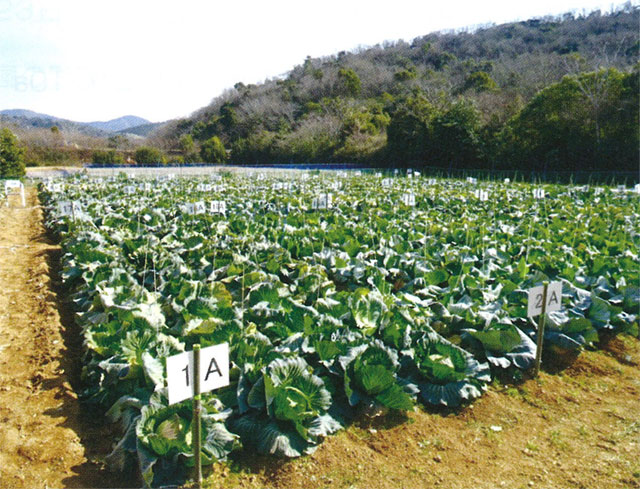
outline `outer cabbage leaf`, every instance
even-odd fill
[[[420,391],[421,398],[427,403],[452,407],[459,406],[462,402],[471,400],[480,396],[486,389],[486,383],[491,380],[488,364],[479,362],[469,353],[433,332],[421,332],[414,338],[413,349],[414,353],[413,362],[417,376],[416,383]]]

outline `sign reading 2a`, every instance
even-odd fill
[[[200,384],[202,393],[208,392],[215,389],[229,385],[229,345],[225,343],[201,349],[200,354]],[[167,358],[166,361],[169,404],[173,404],[192,397],[194,393],[193,381],[194,363],[194,357],[193,352],[185,352]]]
[[[527,313],[528,317],[533,317],[542,313],[543,309],[543,298],[544,286],[536,286],[528,290],[528,309]],[[562,284],[560,281],[556,281],[549,284],[547,291],[547,296],[545,313],[560,310],[562,299]]]

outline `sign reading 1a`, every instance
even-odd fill
[[[201,349],[200,354],[200,391],[203,393],[229,385],[229,345],[225,343]],[[178,354],[166,359],[168,394],[169,404],[174,404],[194,396],[194,355],[192,351]]]

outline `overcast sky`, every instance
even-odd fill
[[[79,121],[106,120],[131,113],[155,121],[185,116],[207,104],[224,90],[237,82],[254,83],[286,73],[308,55],[317,57],[391,40],[403,39],[407,41],[430,32],[491,23],[501,23],[569,12],[610,11],[614,3],[590,0],[485,1],[471,0],[433,1],[423,0],[326,0],[322,1],[286,0],[167,1],[161,0],[0,0],[0,109],[23,108]]]

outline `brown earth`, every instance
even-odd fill
[[[102,469],[99,459],[109,450],[111,442],[105,427],[81,408],[72,385],[77,385],[79,374],[80,335],[74,329],[71,313],[59,297],[55,271],[60,257],[60,249],[46,235],[35,189],[27,188],[27,208],[22,208],[17,199],[11,198],[11,207],[0,206],[0,488],[99,487],[124,485],[127,481],[119,481]]]
[[[419,409],[407,415],[361,421],[325,441],[314,455],[288,462],[241,451],[232,455],[230,462],[216,465],[206,478],[205,487],[242,488],[449,488],[479,489],[500,488],[574,488],[605,489],[640,488],[640,341],[626,335],[603,342],[601,351],[588,351],[516,386],[493,385],[485,395],[470,406],[454,412]],[[108,473],[100,462],[112,446],[111,430],[96,415],[82,409],[72,386],[78,387],[81,349],[80,338],[56,278],[60,249],[45,234],[34,189],[28,190],[28,209],[0,207],[0,487],[112,487],[136,484],[125,475],[118,478]]]

